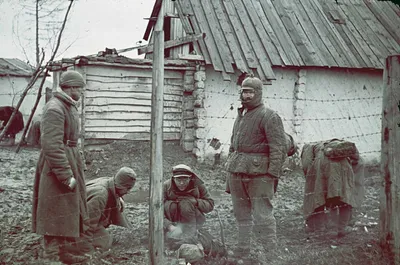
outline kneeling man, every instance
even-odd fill
[[[94,247],[102,250],[106,250],[110,249],[113,241],[106,228],[112,224],[129,228],[131,227],[130,223],[126,221],[125,215],[123,214],[124,204],[122,197],[130,191],[134,187],[137,176],[133,169],[126,167],[122,167],[116,174],[114,177],[108,177],[98,178],[90,181],[86,184],[87,192],[87,202],[90,220],[87,234],[92,238]]]

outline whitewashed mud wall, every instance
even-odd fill
[[[379,159],[381,147],[381,126],[382,104],[383,75],[382,71],[371,71],[366,70],[362,71],[338,70],[315,70],[307,70],[305,74],[305,103],[302,117],[303,121],[302,126],[303,134],[298,136],[305,142],[324,140],[336,137],[346,139],[355,143],[363,156],[366,160]]]
[[[85,104],[84,109],[85,125],[85,141],[96,139],[113,139],[146,140],[150,140],[151,103],[152,81],[152,72],[151,68],[144,69],[88,65],[85,70],[87,85],[85,91]],[[179,71],[165,70],[164,93],[164,140],[179,140],[181,136],[182,116],[183,71]]]
[[[4,76],[0,76],[0,106],[11,106],[15,107],[18,103],[20,99],[22,94],[31,78],[22,77]],[[39,86],[43,79],[38,79],[34,86],[32,88],[27,94],[19,109],[23,116],[25,126],[31,113],[33,107],[36,101]],[[46,87],[52,88],[52,83],[47,80],[51,80],[51,77],[47,77],[44,86],[42,90],[42,96],[40,100],[34,115],[33,121],[40,120],[43,110],[45,103],[45,99]],[[21,131],[16,137],[16,141],[18,142],[22,133]]]
[[[291,69],[273,68],[277,79],[272,81],[272,85],[264,85],[263,94],[265,104],[278,112],[282,118],[285,129],[288,133],[292,134],[301,147],[303,143],[330,139],[335,137],[347,139],[356,143],[363,157],[369,160],[380,158],[380,115],[382,108],[382,71],[357,71],[326,69]],[[206,71],[204,108],[206,112],[207,122],[205,128],[206,135],[204,141],[203,152],[200,156],[212,160],[215,153],[219,152],[224,156],[228,153],[232,126],[237,113],[237,107],[240,106],[238,87],[234,78],[230,81],[224,81],[221,74],[208,69]],[[222,145],[218,150],[208,145],[214,137],[219,139]]]

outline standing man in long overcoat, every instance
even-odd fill
[[[280,177],[282,166],[287,154],[286,138],[282,120],[276,112],[266,107],[262,101],[262,90],[263,84],[259,78],[249,76],[242,83],[240,96],[242,107],[238,109],[238,115],[235,121],[231,139],[230,152],[225,169],[230,173],[227,179],[233,205],[233,211],[239,227],[238,243],[235,255],[239,257],[247,257],[250,253],[251,231],[255,234],[258,241],[267,251],[276,246],[276,222],[273,212],[272,202],[276,180]]]
[[[66,71],[61,74],[59,87],[45,107],[41,122],[41,151],[37,166],[34,183],[32,218],[32,231],[43,236],[43,258],[50,261],[79,262],[85,261],[88,257],[83,253],[90,252],[89,245],[85,243],[84,232],[87,227],[85,223],[88,219],[84,173],[84,164],[77,144],[79,136],[79,120],[77,102],[80,98],[82,88],[86,85],[81,73],[74,71]],[[70,253],[66,249],[72,245],[77,245],[78,253]]]

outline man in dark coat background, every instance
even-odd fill
[[[81,262],[88,259],[87,253],[91,252],[84,235],[88,220],[83,160],[77,144],[79,136],[79,116],[77,106],[77,102],[80,98],[82,88],[86,85],[81,73],[74,71],[66,71],[61,74],[59,87],[52,98],[45,106],[41,122],[41,151],[36,171],[34,183],[32,217],[32,231],[43,236],[43,257],[48,261]],[[80,253],[69,253],[65,247],[75,244]]]
[[[122,167],[116,174],[114,177],[104,177],[95,179],[90,181],[86,184],[89,216],[89,228],[86,232],[92,240],[93,246],[100,249],[102,251],[110,249],[113,241],[106,228],[107,228],[112,224],[128,228],[132,227],[126,219],[125,215],[123,214],[124,204],[122,197],[130,191],[135,185],[137,176],[134,170],[128,167]]]
[[[163,184],[164,206],[164,227],[167,233],[167,236],[176,237],[186,234],[188,236],[193,235],[197,229],[199,229],[206,220],[205,215],[203,214],[211,212],[214,208],[214,201],[205,186],[203,182],[188,165],[180,164],[173,167],[172,172],[173,176]]]
[[[234,123],[228,159],[226,165],[226,169],[230,174],[227,180],[233,204],[233,211],[239,227],[238,244],[235,252],[235,256],[246,258],[250,253],[251,230],[257,237],[258,241],[267,251],[276,246],[276,222],[273,212],[272,202],[276,181],[281,174],[282,166],[287,154],[286,138],[282,120],[276,112],[264,106],[262,99],[262,83],[260,79],[251,76],[242,81],[240,97],[243,106],[238,109],[238,115]]]

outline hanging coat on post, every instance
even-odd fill
[[[363,200],[364,190],[363,184],[364,180],[363,163],[362,159],[359,157],[357,148],[354,155],[349,157],[344,155],[338,158],[330,158],[326,152],[329,145],[339,144],[346,141],[341,141],[337,139],[313,144],[305,144],[302,151],[301,157],[303,170],[306,178],[304,201],[304,217],[306,218],[312,214],[316,208],[325,205],[327,199],[338,197],[342,202],[355,207],[359,207]]]
[[[84,224],[88,218],[87,213],[86,192],[83,169],[84,165],[77,143],[79,136],[79,118],[77,108],[72,100],[61,93],[56,92],[51,100],[46,104],[41,123],[41,145],[42,149],[37,166],[34,183],[32,217],[32,231],[38,234],[43,235],[73,237],[79,237],[81,232],[85,231],[88,227]],[[72,191],[67,188],[61,181],[68,179],[73,176],[77,182],[76,188]]]

